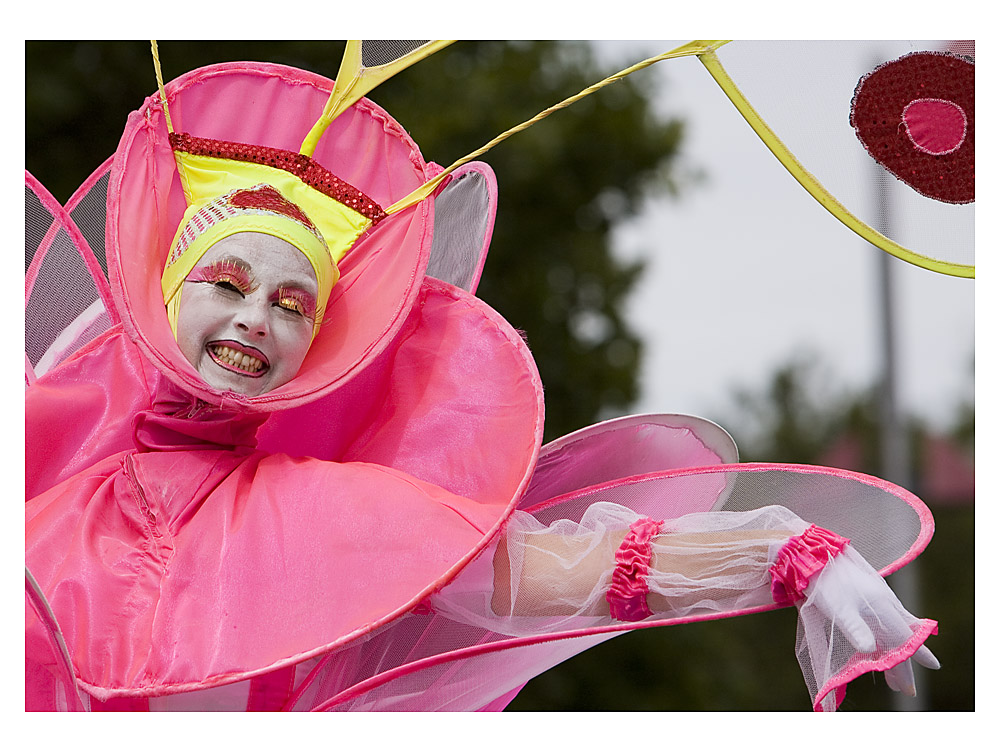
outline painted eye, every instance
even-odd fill
[[[193,282],[203,282],[211,284],[218,289],[239,293],[243,298],[257,288],[251,277],[249,267],[242,263],[232,259],[224,259],[193,270],[186,280]]]
[[[222,289],[240,294],[242,298],[245,297],[245,292],[233,280],[227,279],[220,279],[215,281],[215,286]]]
[[[283,309],[303,316],[305,315],[305,311],[304,307],[300,301],[294,297],[282,296],[277,300],[277,305]]]
[[[283,310],[310,320],[315,316],[315,301],[309,293],[293,288],[279,288],[272,297],[271,301],[274,305]]]

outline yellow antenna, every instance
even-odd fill
[[[696,40],[669,51],[639,62],[588,87],[577,94],[541,112],[532,118],[502,133],[480,148],[456,161],[433,179],[425,183],[407,196],[385,209],[387,214],[395,213],[422,200],[431,194],[450,173],[462,165],[480,156],[511,136],[524,130],[555,112],[571,105],[583,98],[637,71],[650,66],[662,60],[687,56],[699,55],[716,50],[731,40]]]
[[[423,40],[414,42],[398,40],[349,40],[347,44],[334,87],[321,115],[302,143],[300,153],[306,156],[312,156],[320,138],[330,124],[342,113],[367,93],[384,81],[406,68],[451,44],[454,40]]]
[[[172,123],[169,114],[166,95],[162,75],[156,40],[150,40],[156,78],[161,99],[168,132],[173,133]]]

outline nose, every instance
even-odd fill
[[[241,307],[235,319],[235,325],[238,330],[252,338],[260,339],[268,336],[269,332],[267,313],[268,306],[265,301],[256,301],[252,303],[248,302]]]

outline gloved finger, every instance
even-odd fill
[[[838,614],[834,617],[836,625],[845,635],[858,652],[873,652],[876,648],[875,636],[857,611],[849,610]]]
[[[936,670],[940,668],[940,663],[929,649],[925,646],[921,646],[912,657],[915,661],[926,668]]]
[[[887,685],[894,691],[901,692],[911,697],[916,696],[915,682],[911,662],[907,659],[896,665],[886,670],[884,673]]]

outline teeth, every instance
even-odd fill
[[[262,369],[263,365],[261,360],[243,353],[241,353],[227,346],[218,346],[212,349],[217,358],[227,365],[249,372],[254,373]]]

